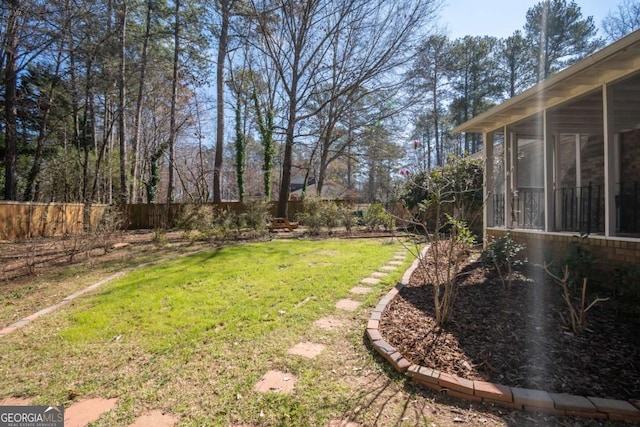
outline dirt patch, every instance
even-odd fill
[[[433,288],[427,284],[423,273],[417,268],[409,283],[387,307],[380,322],[380,333],[411,362],[474,380],[483,380],[510,386],[545,390],[551,392],[622,399],[637,398],[640,394],[640,343],[638,339],[639,319],[631,314],[620,311],[614,301],[597,304],[587,315],[587,331],[580,334],[569,333],[562,320],[566,312],[558,285],[546,279],[543,272],[535,267],[528,267],[514,282],[510,290],[506,290],[496,275],[479,261],[467,263],[464,268],[466,273],[457,293],[452,320],[444,329],[435,325],[433,307]]]

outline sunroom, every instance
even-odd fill
[[[476,132],[483,133],[485,170],[484,193],[484,238],[501,230],[518,230],[531,238],[542,233],[548,235],[581,235],[589,238],[628,242],[634,245],[614,245],[633,249],[628,257],[640,258],[640,228],[640,29],[513,98],[455,128],[453,132]]]

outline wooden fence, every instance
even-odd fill
[[[84,213],[84,204],[48,203],[28,203],[0,201],[0,240],[12,240],[36,237],[48,237],[69,234],[79,234],[85,230]],[[102,219],[106,209],[107,205],[92,205],[87,213],[89,220],[88,228],[94,230]]]
[[[39,236],[48,237],[69,234],[78,234],[87,229],[84,223],[84,206],[80,204],[0,202],[0,240],[13,240]],[[122,220],[122,227],[129,230],[142,229],[169,229],[178,225],[185,211],[192,205],[184,204],[131,204],[118,207]],[[246,204],[238,202],[226,202],[222,203],[208,203],[203,206],[210,206],[213,212],[232,211],[242,214],[246,209]],[[107,205],[92,205],[88,214],[89,220],[88,229],[95,230],[107,211]],[[398,203],[385,204],[386,210],[398,218],[407,219],[411,216],[403,205]],[[304,201],[290,201],[288,205],[288,217],[290,221],[295,221],[304,208]],[[271,216],[277,216],[277,202],[271,202]],[[355,210],[365,210],[368,205],[356,205]],[[481,231],[481,222],[474,227],[474,232]],[[335,201],[339,203],[352,203],[344,201]],[[398,222],[399,227],[405,225]]]
[[[184,204],[129,204],[121,207],[122,213],[125,220],[125,228],[132,230],[137,229],[166,229],[174,227],[178,224],[184,212],[194,205]],[[198,206],[211,207],[213,212],[232,211],[238,213],[243,213],[246,209],[247,204],[239,202],[223,202],[221,203],[205,203]],[[303,209],[303,201],[290,201],[288,204],[288,217],[290,221],[294,221],[297,216]],[[277,211],[277,202],[271,202],[271,215],[276,217]]]

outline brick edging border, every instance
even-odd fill
[[[366,333],[374,349],[399,372],[404,374],[417,383],[435,391],[446,393],[446,395],[470,401],[494,404],[513,409],[535,412],[540,412],[557,416],[566,416],[632,422],[640,422],[640,399],[619,400],[593,397],[587,397],[562,393],[552,393],[540,390],[527,389],[468,379],[438,371],[434,369],[410,363],[403,355],[384,339],[379,330],[379,322],[387,306],[403,287],[407,285],[412,274],[419,265],[420,257],[416,259],[397,284],[382,298],[374,309],[367,324]],[[428,246],[419,253],[421,258],[426,254]]]

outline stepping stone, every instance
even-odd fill
[[[381,270],[388,271],[392,271],[397,269],[397,266],[393,265],[386,265],[381,267]]]
[[[289,354],[297,355],[309,358],[313,358],[319,355],[325,348],[325,346],[321,344],[316,344],[309,342],[305,342],[303,343],[299,343],[294,346],[288,350]]]
[[[327,330],[333,330],[341,327],[345,324],[342,321],[334,318],[328,317],[324,318],[321,318],[314,322],[314,324],[322,329]]]
[[[164,412],[160,410],[153,410],[137,418],[134,423],[129,425],[129,427],[171,427],[175,426],[178,422],[178,417]]]
[[[364,294],[369,293],[372,289],[373,288],[362,286],[357,286],[350,289],[350,292],[356,294]]]
[[[406,259],[406,255],[394,255],[394,259],[398,260],[402,260]]]
[[[27,406],[31,405],[34,399],[32,398],[11,397],[7,397],[7,398],[0,399],[0,406]]]
[[[371,284],[373,285],[378,284],[382,281],[379,278],[369,277],[362,280],[362,283],[367,284]]]
[[[68,408],[66,409],[64,414],[65,420],[64,427],[84,427],[93,422],[99,419],[102,414],[112,409],[116,406],[118,399],[116,398],[107,399],[97,398],[81,399],[74,403]]]
[[[401,261],[396,261],[392,260],[387,263],[389,265],[394,265],[398,266],[403,264],[403,262]]]
[[[254,385],[254,390],[258,392],[276,392],[289,393],[293,392],[297,380],[293,375],[279,371],[272,370],[267,372],[259,382]]]
[[[359,302],[354,300],[348,299],[340,299],[336,304],[336,308],[347,311],[354,311],[362,304]]]
[[[376,278],[380,278],[384,277],[388,275],[388,273],[382,272],[375,272],[371,274],[371,276]]]

